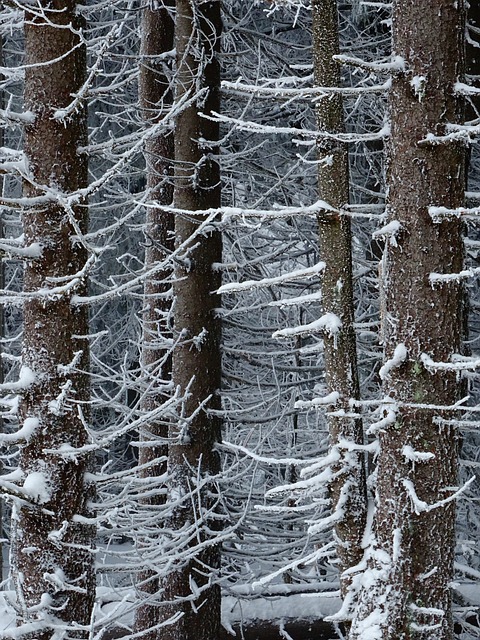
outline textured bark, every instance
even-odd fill
[[[92,548],[94,531],[74,517],[88,515],[89,488],[84,480],[89,460],[84,456],[73,457],[61,455],[59,448],[65,445],[80,447],[86,443],[87,435],[80,414],[80,407],[87,422],[89,393],[88,372],[87,310],[71,306],[72,293],[84,293],[86,284],[82,277],[67,291],[48,295],[47,290],[66,283],[55,279],[68,277],[80,271],[85,265],[86,253],[81,243],[72,239],[76,232],[65,208],[53,201],[43,206],[26,209],[23,214],[25,244],[39,243],[42,248],[41,258],[27,261],[24,276],[24,290],[32,295],[25,301],[22,364],[34,372],[35,380],[23,394],[20,410],[20,419],[37,419],[40,425],[20,451],[20,467],[24,474],[38,473],[37,480],[45,479],[47,494],[34,496],[38,488],[31,479],[26,485],[32,490],[31,506],[19,501],[15,505],[13,521],[13,571],[19,608],[18,623],[40,621],[46,627],[26,637],[46,640],[58,635],[52,626],[69,625],[69,638],[87,638],[88,632],[71,630],[78,625],[90,625],[95,589]],[[24,197],[40,196],[51,189],[66,195],[87,186],[87,158],[76,150],[86,143],[87,130],[86,111],[81,103],[63,121],[54,117],[55,111],[67,107],[84,82],[86,73],[86,49],[80,43],[78,33],[84,26],[74,2],[41,3],[42,13],[25,13],[25,109],[35,113],[35,122],[25,128],[24,147],[30,173],[24,181]],[[86,202],[81,202],[72,209],[80,228],[85,230],[87,222]]]
[[[3,501],[0,501],[0,540],[7,540],[4,537],[4,516]],[[0,337],[5,339],[5,322],[3,305],[0,305]],[[2,583],[4,578],[4,568],[3,557],[4,543],[0,541],[0,583]],[[0,262],[0,289],[3,289],[5,285],[5,273],[3,259]],[[4,63],[3,50],[3,36],[0,35],[0,64],[2,67]],[[4,375],[3,358],[0,358],[0,384],[4,384]],[[3,215],[0,213],[0,238],[4,238],[4,224]],[[4,90],[0,88],[0,108],[4,110],[5,99]],[[4,175],[0,176],[0,197],[3,197],[4,187]],[[4,147],[4,128],[0,127],[0,147]],[[4,432],[4,420],[0,417],[0,432]],[[0,81],[4,81],[4,76],[0,73]],[[0,474],[3,466],[0,462]]]
[[[432,285],[429,280],[430,273],[453,273],[461,271],[463,260],[461,221],[455,216],[435,224],[427,211],[430,205],[454,208],[463,205],[465,149],[455,141],[425,144],[421,142],[430,134],[441,136],[446,133],[446,124],[462,121],[461,102],[454,96],[453,85],[462,76],[464,59],[464,7],[461,1],[453,3],[448,0],[396,0],[393,5],[393,52],[405,58],[406,72],[394,76],[390,98],[391,132],[388,177],[388,218],[401,224],[394,241],[387,242],[384,277],[386,358],[391,358],[397,345],[405,345],[408,357],[385,377],[384,393],[399,403],[395,421],[381,430],[378,464],[376,573],[377,584],[370,583],[354,626],[353,638],[362,638],[362,627],[377,625],[382,640],[449,640],[453,637],[450,585],[453,575],[455,507],[453,502],[430,510],[415,506],[407,489],[410,482],[420,500],[431,505],[449,497],[457,483],[457,437],[453,427],[437,424],[442,411],[429,409],[428,404],[450,406],[459,398],[461,386],[453,372],[427,371],[421,357],[424,352],[435,361],[449,361],[452,355],[460,352],[464,293],[457,281]],[[413,461],[406,454],[405,445],[418,452],[433,454],[430,459]]]
[[[480,79],[480,2],[477,0],[471,0],[467,6],[467,19],[470,26],[469,35],[466,44],[466,70],[467,74],[474,76],[473,85],[478,86]],[[480,99],[478,95],[476,96],[471,96],[466,103],[466,120],[472,120],[478,117],[480,106]]]
[[[171,333],[168,326],[168,315],[171,305],[170,284],[164,281],[170,275],[165,271],[145,281],[141,360],[142,374],[147,386],[141,397],[141,411],[148,412],[154,410],[165,401],[171,378],[171,360],[169,340]],[[166,2],[163,7],[149,6],[143,8],[141,30],[141,52],[139,96],[143,120],[148,125],[153,125],[160,120],[172,102],[170,65],[158,56],[173,50],[174,23],[169,11],[173,10],[174,2]],[[145,266],[148,270],[163,261],[173,249],[173,216],[164,210],[161,205],[171,205],[173,197],[173,136],[162,133],[148,138],[145,149],[146,175],[150,199],[158,201],[158,208],[148,208],[146,213],[145,230],[146,239]],[[145,569],[137,575],[138,595],[140,602],[135,614],[135,633],[143,632],[143,640],[156,640],[158,632],[152,630],[159,622],[159,580],[155,571]],[[164,420],[149,423],[139,431],[140,441],[159,443],[139,448],[139,475],[143,478],[160,478],[166,471],[166,465],[168,428]],[[148,534],[142,542],[148,555],[148,548],[158,544],[158,524],[155,520],[151,526],[147,516],[144,526],[148,528]],[[155,506],[164,501],[165,497],[161,495],[141,500],[148,514],[148,506],[153,507],[150,514],[155,515]]]
[[[336,335],[324,335],[324,350],[326,381],[329,393],[336,391],[341,395],[336,409],[342,409],[348,414],[353,413],[348,400],[359,398],[359,388],[355,334],[353,325],[354,316],[351,247],[351,226],[349,217],[325,212],[318,215],[320,255],[326,264],[322,284],[322,301],[324,313],[333,313],[341,319],[343,325]],[[345,597],[351,578],[341,575],[344,571],[358,564],[364,555],[361,544],[366,522],[366,493],[364,453],[340,451],[345,455],[333,469],[339,473],[330,485],[331,504],[340,517],[335,526],[342,592]],[[316,86],[336,87],[340,85],[339,65],[332,59],[339,51],[337,0],[312,0],[314,76]],[[348,150],[345,144],[321,138],[318,145],[319,166],[318,177],[320,198],[335,208],[345,207],[349,200]],[[317,125],[320,132],[339,133],[345,131],[342,99],[339,94],[320,99],[316,106]],[[330,447],[336,447],[340,441],[363,444],[362,421],[354,418],[329,416]],[[326,157],[331,159],[327,162],[321,162]]]
[[[184,537],[183,560],[179,560],[165,581],[165,600],[173,603],[164,610],[167,616],[180,611],[183,615],[179,621],[162,630],[162,640],[216,640],[220,627],[220,589],[215,582],[220,560],[220,551],[215,542],[215,487],[207,479],[219,471],[219,459],[213,447],[220,437],[220,420],[209,411],[221,407],[218,394],[221,374],[220,329],[214,310],[221,302],[213,292],[220,286],[220,277],[213,264],[222,260],[221,236],[217,230],[207,229],[197,237],[193,236],[204,219],[203,215],[176,214],[175,235],[177,247],[186,242],[189,246],[182,262],[175,265],[174,300],[174,331],[176,344],[173,355],[173,383],[184,397],[175,423],[171,425],[168,463],[170,496],[174,503],[171,526],[177,538]],[[220,1],[177,0],[175,37],[177,58],[176,93],[177,101],[200,94],[177,118],[175,134],[175,178],[174,199],[175,207],[188,212],[220,206],[220,183],[218,160],[218,124],[202,118],[200,114],[218,110],[220,71],[217,56],[221,28]],[[177,598],[190,599],[174,603]],[[201,551],[194,547],[203,543]]]

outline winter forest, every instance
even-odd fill
[[[0,14],[0,570],[0,638],[7,640],[440,640],[480,639],[480,381],[480,227],[480,0],[116,0],[2,0]]]

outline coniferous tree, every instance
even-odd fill
[[[316,102],[316,115],[320,138],[317,146],[319,156],[318,169],[319,197],[334,209],[321,212],[318,217],[320,245],[320,256],[326,265],[322,277],[322,306],[325,314],[332,314],[340,321],[337,331],[326,331],[323,337],[326,381],[328,393],[336,393],[336,410],[329,417],[330,446],[337,449],[341,457],[338,463],[333,467],[336,473],[330,485],[332,508],[336,510],[337,520],[335,526],[340,574],[358,564],[363,556],[362,542],[366,521],[366,492],[364,454],[353,447],[363,444],[363,429],[361,419],[351,417],[352,411],[350,400],[359,400],[359,385],[355,334],[351,244],[351,225],[349,216],[337,212],[349,203],[348,147],[335,136],[345,131],[342,99],[340,93],[332,94],[332,88],[340,87],[340,70],[334,56],[339,54],[337,0],[312,0],[312,18],[313,52],[315,83],[318,87],[328,87],[327,94]],[[341,576],[343,594],[345,597],[350,578]],[[352,450],[345,449],[346,442],[353,446]]]
[[[32,637],[43,640],[58,636],[58,628],[67,628],[69,637],[87,637],[95,594],[92,545],[93,532],[88,520],[91,492],[85,480],[89,457],[82,453],[66,455],[65,448],[76,450],[87,443],[88,405],[89,396],[88,369],[89,363],[87,309],[72,304],[72,295],[85,293],[87,254],[83,239],[87,223],[87,204],[80,193],[87,185],[87,157],[78,149],[86,143],[87,129],[86,108],[78,94],[86,80],[86,48],[81,36],[84,25],[75,1],[65,0],[58,4],[40,3],[35,10],[25,9],[25,110],[32,114],[24,133],[25,173],[23,190],[24,202],[23,219],[25,246],[32,248],[24,271],[24,326],[20,385],[23,395],[20,407],[20,417],[28,434],[20,452],[20,464],[26,501],[16,501],[13,519],[13,572],[19,609],[18,623],[31,624]]]
[[[171,304],[169,272],[165,269],[145,281],[145,294],[142,318],[141,365],[143,385],[140,406],[142,411],[148,412],[158,407],[171,391],[171,348],[169,343],[168,316]],[[139,96],[143,119],[147,126],[155,126],[171,106],[172,98],[170,66],[168,56],[173,48],[174,21],[172,15],[174,2],[167,2],[161,6],[149,5],[142,9]],[[165,262],[173,247],[173,216],[161,207],[171,205],[173,196],[172,166],[173,152],[173,134],[162,132],[147,137],[145,148],[146,177],[149,200],[157,204],[147,208],[145,226],[145,269],[153,269],[157,263]],[[139,476],[145,479],[151,478],[158,482],[166,472],[168,428],[163,420],[156,419],[142,428],[140,436],[143,443],[139,450]],[[135,612],[135,631],[144,633],[145,640],[155,640],[157,633],[151,629],[159,622],[159,581],[157,573],[151,569],[145,569],[138,574],[138,586],[141,603]],[[159,525],[155,515],[155,506],[164,501],[165,496],[160,494],[142,499],[145,510],[145,528],[148,532],[143,542],[147,556],[151,545],[158,545]]]
[[[214,266],[222,260],[221,236],[205,213],[195,213],[220,207],[220,179],[217,155],[219,131],[218,124],[207,117],[219,109],[220,70],[218,56],[221,28],[220,1],[176,0],[175,42],[177,61],[175,88],[176,106],[183,105],[175,121],[175,172],[174,176],[175,236],[177,255],[174,276],[174,344],[172,367],[173,386],[181,397],[177,414],[169,429],[168,482],[172,513],[170,527],[183,542],[178,558],[164,582],[164,599],[171,604],[163,609],[166,615],[184,614],[173,624],[168,625],[162,632],[164,639],[215,640],[220,632],[220,588],[216,582],[220,565],[220,552],[216,539],[216,498],[213,477],[219,472],[219,458],[214,445],[220,438],[220,419],[214,411],[220,409],[219,392],[221,378],[220,327],[214,310],[219,306],[219,297],[213,293],[220,286],[220,277]]]
[[[388,402],[379,434],[380,446],[377,476],[376,538],[372,551],[373,560],[369,580],[352,629],[351,639],[364,637],[365,625],[382,640],[404,639],[449,640],[453,637],[451,606],[455,520],[454,488],[457,483],[457,437],[454,426],[443,418],[453,416],[448,411],[460,398],[461,386],[450,364],[453,355],[461,353],[463,289],[458,275],[463,265],[462,224],[458,215],[441,214],[461,207],[464,194],[464,147],[457,137],[449,135],[449,127],[462,121],[461,100],[455,94],[454,85],[463,76],[465,11],[463,2],[452,3],[446,0],[417,0],[413,2],[393,2],[393,51],[398,72],[393,76],[390,97],[391,132],[387,181],[389,224],[384,230],[387,239],[383,283],[385,295],[384,328],[386,359],[380,372]]]

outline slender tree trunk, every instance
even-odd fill
[[[221,379],[220,326],[214,310],[221,304],[218,296],[213,293],[220,285],[220,275],[212,266],[222,259],[221,233],[210,228],[193,237],[204,218],[203,214],[193,215],[186,213],[175,216],[175,236],[177,247],[185,243],[189,245],[182,262],[175,265],[174,300],[175,347],[173,355],[173,383],[183,396],[177,419],[170,429],[168,470],[170,486],[170,498],[174,503],[171,525],[177,536],[184,537],[183,559],[179,561],[165,581],[165,599],[173,603],[166,610],[166,615],[182,612],[181,620],[162,631],[162,640],[216,640],[220,629],[220,590],[216,580],[220,562],[220,550],[215,542],[215,486],[207,480],[219,471],[219,459],[214,447],[220,436],[220,419],[209,411],[221,408],[218,393]],[[176,100],[199,96],[177,117],[175,135],[175,181],[174,202],[177,209],[193,211],[220,207],[220,181],[218,161],[218,124],[200,116],[219,109],[219,93],[220,71],[217,55],[221,31],[220,0],[177,0],[175,38],[177,59]]]
[[[452,139],[424,142],[429,135],[442,136],[447,133],[446,124],[463,121],[461,105],[454,93],[454,83],[463,75],[464,53],[464,6],[462,1],[453,3],[448,0],[395,0],[393,7],[393,53],[404,58],[407,70],[393,77],[390,99],[391,133],[388,178],[388,208],[390,221],[399,231],[387,242],[384,279],[386,317],[385,328],[387,363],[383,366],[384,393],[395,401],[395,419],[388,420],[380,432],[380,453],[378,461],[377,514],[377,545],[369,584],[353,628],[352,638],[362,638],[365,626],[384,640],[451,640],[453,636],[450,586],[453,576],[455,505],[449,499],[457,482],[457,436],[453,427],[438,422],[444,413],[428,406],[450,406],[458,400],[461,387],[454,372],[436,369],[426,357],[438,362],[448,362],[453,354],[460,353],[464,294],[459,280],[431,282],[430,273],[445,274],[459,272],[463,264],[462,223],[455,215],[436,223],[428,213],[431,205],[455,208],[463,204],[465,148]]]
[[[329,393],[338,392],[340,397],[336,408],[344,410],[347,415],[353,413],[348,400],[359,398],[359,388],[354,318],[351,245],[351,226],[349,218],[325,211],[318,216],[321,259],[326,263],[322,284],[323,312],[334,314],[340,318],[342,326],[337,334],[324,334],[324,349],[326,380]],[[351,580],[343,572],[359,563],[363,556],[361,544],[366,522],[366,489],[364,452],[340,450],[343,456],[334,469],[336,475],[330,486],[332,505],[339,517],[335,527],[342,593],[345,597]],[[332,57],[339,53],[338,21],[336,0],[312,0],[314,76],[316,86],[336,87],[340,85],[339,65]],[[318,178],[320,198],[335,208],[344,207],[349,201],[348,149],[345,144],[322,138],[318,144],[319,161]],[[316,108],[318,131],[334,134],[344,132],[344,119],[342,99],[339,94],[319,99]],[[362,421],[356,418],[329,416],[330,447],[338,447],[340,442],[363,444]]]
[[[26,637],[44,640],[59,636],[53,628],[62,625],[69,628],[68,638],[85,638],[89,631],[75,631],[76,625],[90,625],[95,593],[92,546],[94,531],[77,518],[88,515],[88,504],[91,493],[84,479],[89,460],[84,456],[64,456],[61,447],[81,447],[88,441],[84,421],[88,421],[89,385],[87,372],[89,363],[86,307],[75,308],[71,302],[72,293],[85,293],[84,277],[73,277],[85,266],[86,252],[69,217],[75,217],[81,230],[87,230],[87,204],[83,201],[69,210],[52,199],[51,203],[23,210],[25,244],[39,243],[41,256],[26,262],[23,288],[30,295],[25,303],[22,361],[22,378],[26,384],[21,403],[20,418],[32,432],[20,452],[20,467],[24,475],[24,489],[30,496],[30,504],[16,501],[13,517],[13,572],[19,609],[18,623],[38,622],[38,630]],[[29,175],[24,181],[25,198],[47,194],[69,194],[87,186],[87,157],[78,153],[78,146],[86,144],[87,130],[86,110],[80,102],[68,114],[64,112],[84,83],[86,75],[86,50],[78,35],[84,26],[74,1],[63,1],[55,4],[41,3],[34,13],[25,12],[25,109],[35,113],[35,121],[25,128],[24,146]]]
[[[0,585],[4,579],[4,564],[3,559],[7,541],[4,535],[4,513],[3,502],[0,500],[0,540],[2,541],[0,544]],[[0,337],[5,339],[5,328],[4,307],[0,304]],[[4,262],[0,259],[0,289],[3,289],[5,285],[4,272]],[[4,67],[3,44],[3,36],[0,34],[0,65]],[[3,359],[0,355],[0,384],[4,384],[4,374]],[[4,221],[2,213],[0,213],[0,238],[4,238]],[[4,109],[5,99],[3,87],[0,91],[0,108]],[[0,197],[3,197],[4,185],[4,176],[0,175]],[[3,126],[0,129],[0,147],[3,147],[5,139]],[[0,417],[0,433],[4,432],[4,420]],[[4,77],[1,73],[0,81],[4,82]],[[3,466],[0,462],[0,473]]]
[[[170,284],[165,282],[169,274],[161,271],[153,278],[145,281],[141,357],[142,378],[148,387],[142,394],[141,409],[145,412],[152,411],[165,401],[171,378],[170,331],[168,325],[168,316],[171,305]],[[148,125],[155,125],[172,103],[170,63],[160,56],[173,50],[174,23],[170,13],[174,7],[174,1],[166,1],[162,7],[148,6],[143,9],[141,29],[141,53],[139,94],[143,120]],[[173,197],[173,136],[162,133],[148,138],[145,150],[147,186],[151,200],[157,200],[159,207],[147,209],[145,225],[146,246],[145,265],[147,269],[164,260],[173,248],[173,216],[163,209],[161,205],[171,205]],[[158,479],[168,470],[166,465],[168,428],[163,420],[146,424],[139,434],[142,445],[139,451],[140,477]],[[138,594],[141,602],[135,612],[135,632],[144,632],[143,640],[156,640],[158,632],[149,630],[159,624],[159,580],[156,571],[145,569],[137,575]],[[158,545],[159,530],[155,517],[155,509],[147,509],[164,502],[165,497],[161,495],[141,501],[146,507],[145,527],[149,530],[142,543],[148,557]],[[151,525],[149,514],[154,518]]]

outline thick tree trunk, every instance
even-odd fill
[[[167,272],[161,272],[145,282],[141,355],[142,380],[146,386],[141,399],[141,411],[148,412],[153,410],[166,400],[166,394],[171,391],[171,332],[168,326],[168,316],[171,305],[170,284],[164,281],[170,276]],[[148,6],[143,9],[141,29],[141,50],[139,96],[143,119],[147,126],[157,123],[172,104],[171,77],[171,65],[161,55],[173,50],[174,40],[174,22],[170,13],[174,7],[174,1],[167,1],[162,7]],[[173,215],[163,210],[162,205],[171,205],[173,198],[173,136],[162,133],[148,138],[145,149],[145,158],[149,199],[158,201],[158,207],[147,209],[145,225],[146,246],[144,266],[148,269],[165,260],[169,252],[173,250]],[[168,428],[164,420],[149,423],[141,429],[139,434],[142,445],[139,450],[139,475],[143,478],[160,479],[166,472]],[[138,595],[140,602],[135,614],[135,633],[144,632],[142,639],[147,640],[156,640],[158,632],[152,630],[159,622],[159,580],[156,571],[144,569],[137,576]],[[166,499],[159,495],[153,498],[142,499],[145,510],[144,528],[148,531],[141,543],[148,558],[159,543],[159,533],[155,507]]]
[[[86,201],[71,208],[63,207],[52,198],[50,203],[25,210],[23,214],[25,244],[39,243],[41,256],[26,263],[23,288],[29,295],[25,303],[22,362],[24,379],[29,383],[23,394],[20,417],[33,432],[20,451],[20,466],[25,478],[24,489],[30,496],[30,504],[17,501],[13,517],[13,572],[19,609],[18,623],[38,622],[38,630],[30,635],[37,640],[46,640],[57,636],[59,624],[69,628],[68,638],[88,637],[88,631],[75,631],[78,625],[90,625],[95,592],[92,548],[94,530],[79,519],[87,514],[91,493],[85,481],[88,459],[84,456],[65,456],[61,447],[82,447],[88,439],[83,420],[88,421],[89,383],[88,372],[87,309],[72,307],[71,295],[85,291],[84,276],[74,277],[84,267],[87,256],[70,217],[75,217],[79,228],[85,232],[87,221]],[[63,0],[54,4],[44,3],[33,13],[25,12],[25,109],[35,113],[35,121],[26,127],[24,141],[29,176],[24,180],[24,196],[70,194],[87,186],[87,157],[78,153],[78,147],[86,143],[87,131],[86,110],[80,102],[68,113],[64,112],[84,83],[86,74],[86,50],[78,37],[84,25],[73,2]]]
[[[334,313],[341,321],[341,327],[337,334],[324,334],[324,349],[326,380],[329,393],[336,392],[340,395],[336,408],[352,414],[349,399],[359,399],[359,388],[355,334],[353,325],[354,316],[351,247],[351,226],[349,218],[325,211],[318,216],[321,259],[326,263],[322,284],[322,303],[324,313]],[[366,522],[366,487],[364,453],[357,451],[349,451],[344,448],[339,450],[343,456],[334,469],[337,475],[330,485],[332,507],[338,514],[335,530],[343,597],[347,593],[350,578],[341,573],[358,564],[364,555],[361,544]],[[336,0],[312,0],[314,76],[316,86],[336,87],[340,85],[339,65],[332,58],[339,53],[338,21]],[[348,150],[347,145],[321,137],[318,146],[319,165],[318,176],[320,198],[336,209],[343,207],[349,202]],[[342,99],[339,94],[323,98],[317,102],[316,112],[318,131],[335,134],[345,131]],[[362,421],[351,417],[329,416],[330,447],[338,447],[339,443],[363,444]]]
[[[164,611],[168,615],[183,613],[179,621],[162,630],[162,640],[216,640],[220,627],[220,590],[216,581],[220,560],[220,551],[215,541],[215,486],[207,480],[219,471],[219,459],[214,447],[220,436],[220,419],[209,411],[221,408],[218,393],[221,378],[220,327],[214,311],[221,304],[218,296],[213,293],[220,285],[220,275],[212,265],[221,261],[222,249],[220,233],[210,227],[194,238],[204,215],[177,214],[175,222],[175,239],[178,247],[186,243],[189,247],[175,266],[174,299],[174,324],[173,383],[183,396],[176,421],[170,428],[168,471],[173,512],[171,525],[177,536],[184,539],[181,558],[165,581],[165,600],[173,603]],[[175,38],[177,59],[176,102],[199,95],[177,118],[175,134],[175,179],[174,202],[177,209],[193,211],[220,207],[220,182],[218,160],[218,124],[200,116],[219,109],[219,91],[220,71],[217,57],[221,28],[220,1],[177,0]]]
[[[371,579],[352,631],[352,638],[363,638],[364,627],[377,627],[376,637],[386,640],[449,640],[453,637],[450,586],[453,576],[455,505],[449,500],[457,483],[457,436],[453,427],[438,422],[444,413],[428,406],[450,406],[459,399],[460,385],[454,372],[442,371],[432,365],[426,356],[437,362],[447,362],[461,349],[463,290],[458,281],[431,282],[430,273],[446,274],[460,272],[463,260],[461,220],[454,216],[435,222],[428,211],[431,205],[455,208],[463,204],[465,149],[455,139],[425,141],[429,135],[442,136],[447,133],[446,124],[462,121],[461,105],[454,95],[453,85],[463,74],[464,50],[463,38],[465,14],[462,0],[453,3],[448,0],[396,0],[393,5],[393,53],[405,59],[405,71],[394,76],[390,98],[391,132],[388,183],[388,220],[399,230],[387,241],[384,279],[386,356],[387,361],[382,370],[384,393],[396,403],[380,434],[380,453],[378,461],[377,514],[376,530],[377,542]]]

